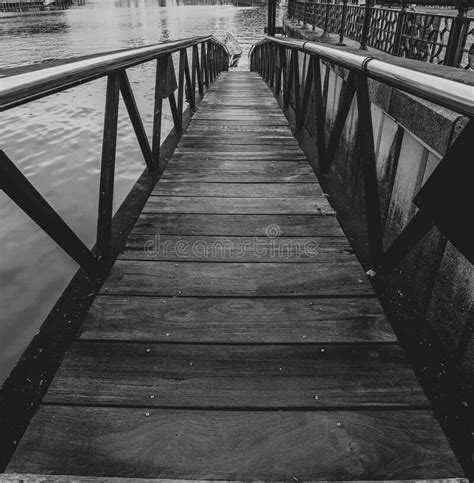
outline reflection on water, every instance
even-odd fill
[[[241,63],[246,64],[248,50],[252,42],[262,37],[267,14],[264,7],[239,7],[218,1],[134,0],[113,0],[109,2],[91,2],[82,7],[61,11],[20,14],[0,14],[0,66],[7,67],[43,62],[49,59],[68,57],[138,46],[168,40],[213,33],[223,36],[229,31],[238,39],[244,50]],[[94,244],[105,85],[105,78],[93,82],[0,114],[0,146],[88,246]],[[78,267],[0,191],[0,382],[5,378]],[[114,203],[117,208],[145,166],[123,105],[121,106],[117,152],[116,182]],[[128,71],[147,133],[151,133],[153,69],[151,63]],[[162,129],[167,132],[171,126],[171,116],[165,112]]]

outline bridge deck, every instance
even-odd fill
[[[8,473],[136,477],[176,479],[267,480],[391,480],[456,478],[463,475],[392,330],[316,178],[269,89],[255,73],[224,73],[205,97],[136,224],[124,250],[103,287],[8,467]]]

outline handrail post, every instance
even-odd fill
[[[337,45],[341,46],[345,46],[344,40],[344,36],[345,24],[347,12],[347,4],[348,0],[343,0],[342,10],[341,15],[341,20],[339,34],[339,41]]]
[[[103,136],[101,168],[100,177],[99,200],[97,230],[97,239],[96,243],[98,260],[102,261],[110,255],[112,224],[113,198],[115,166],[118,116],[120,84],[120,76],[118,71],[109,75],[107,81],[106,99]]]
[[[170,59],[169,56],[157,58],[155,83],[154,104],[153,124],[152,145],[152,153],[154,168],[156,170],[159,166],[160,151],[161,139],[162,113],[163,93],[166,89],[168,63]]]
[[[364,17],[362,29],[360,45],[359,50],[367,50],[367,46],[369,30],[370,23],[371,19],[372,5],[372,0],[366,0],[366,3],[364,13]]]
[[[449,66],[458,66],[461,60],[462,52],[466,38],[466,34],[470,19],[466,16],[468,9],[467,0],[461,0],[458,7],[458,15],[453,19],[450,33],[447,44],[445,58],[443,64]]]
[[[392,50],[392,54],[399,56],[401,55],[401,48],[402,36],[404,29],[406,13],[406,4],[405,0],[403,0],[401,4],[401,8],[398,15],[393,47]]]

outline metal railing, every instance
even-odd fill
[[[112,209],[114,185],[119,99],[121,93],[148,170],[153,173],[159,169],[163,99],[168,99],[176,132],[182,132],[184,103],[188,102],[192,112],[196,107],[196,97],[204,95],[205,91],[221,72],[228,69],[229,55],[226,46],[210,35],[154,45],[102,55],[57,66],[11,76],[0,79],[0,112],[99,78],[107,77],[107,83],[104,118],[96,246],[90,251],[73,231],[27,179],[4,152],[0,150],[0,188],[67,253],[83,268],[89,273],[100,274],[110,253],[113,213]],[[150,61],[156,61],[152,142],[150,146],[127,74],[127,69]],[[176,76],[172,57],[173,52],[179,54],[178,80]]]
[[[323,30],[323,36],[332,33],[339,35],[339,44],[343,44],[345,37],[360,43],[361,50],[370,46],[391,54],[438,64],[468,68],[474,68],[473,51],[474,19],[467,17],[467,10],[473,7],[473,0],[467,0],[457,3],[458,15],[408,10],[406,2],[395,1],[390,4],[399,6],[395,8],[372,4],[370,0],[364,5],[354,5],[345,0],[338,3],[324,2],[313,0],[288,0],[288,18],[300,22],[305,26],[311,25],[314,31],[316,27]],[[377,4],[389,3],[384,1],[376,1]],[[432,0],[424,3],[437,3]],[[422,6],[424,2],[416,2]]]
[[[323,175],[329,173],[335,157],[354,98],[358,111],[357,137],[360,148],[362,181],[364,191],[367,238],[372,266],[376,272],[389,273],[432,227],[436,226],[469,261],[474,264],[474,244],[472,224],[474,217],[471,195],[472,191],[472,140],[474,136],[474,86],[443,77],[439,77],[378,60],[365,55],[358,55],[313,42],[271,37],[254,45],[250,53],[251,70],[260,73],[273,90],[277,97],[282,95],[283,108],[293,107],[296,120],[296,131],[302,131],[310,109],[315,122],[315,135],[318,156],[317,167]],[[468,122],[413,200],[419,210],[413,218],[388,248],[384,250],[384,228],[381,214],[379,188],[377,174],[371,105],[368,80],[373,79],[401,91],[417,96],[468,117]],[[347,69],[347,77],[341,90],[334,121],[327,121],[328,73],[327,65],[334,65]],[[325,67],[325,80],[321,75],[323,62]],[[330,127],[329,139],[325,140]],[[302,69],[302,60],[307,68]],[[466,221],[460,224],[459,219]]]

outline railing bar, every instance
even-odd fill
[[[195,98],[196,86],[196,77],[197,71],[196,73],[197,67],[195,53],[195,47],[197,46],[193,46],[191,56],[191,90],[192,88],[194,98]]]
[[[186,49],[181,49],[180,52],[179,62],[178,83],[178,112],[180,121],[179,123],[182,127],[182,122],[184,106],[184,75],[185,63]]]
[[[203,96],[204,94],[203,79],[202,74],[201,63],[199,57],[199,53],[198,46],[194,46],[196,47],[192,49],[196,52],[195,53],[196,61],[195,59],[196,65],[197,78],[198,86],[198,91],[200,96]]]
[[[434,225],[433,219],[426,212],[419,210],[399,235],[392,243],[388,249],[382,255],[379,264],[375,265],[377,273],[384,274],[389,274],[398,264],[421,240],[430,230]]]
[[[325,163],[321,167],[321,169],[324,174],[328,173],[333,159],[335,155],[339,141],[341,135],[350,109],[355,92],[355,73],[351,70],[346,85],[342,87],[340,96],[338,109],[326,152]]]
[[[0,177],[1,183],[0,187],[11,199],[15,203],[50,237],[75,261],[90,274],[97,274],[102,269],[92,253],[37,190],[8,157],[3,151],[0,151]]]
[[[185,55],[184,58],[184,70],[186,81],[186,91],[191,110],[195,112],[195,92],[192,87],[193,85],[190,72],[188,60],[187,55]]]
[[[383,229],[381,219],[380,201],[379,196],[373,130],[373,125],[367,79],[363,74],[357,74],[355,80],[357,96],[359,137],[361,145],[362,157],[363,182],[364,186],[368,240],[370,253],[372,262],[376,264],[380,261],[383,251]]]
[[[160,152],[161,146],[161,132],[163,108],[163,97],[169,97],[166,95],[168,78],[167,77],[168,65],[172,60],[170,55],[163,57],[159,57],[157,60],[156,69],[155,86],[154,101],[153,124],[152,146],[153,164],[153,168],[156,169],[159,167]]]
[[[181,132],[182,130],[181,118],[180,118],[179,114],[174,93],[172,92],[169,96],[168,98],[173,119],[174,127],[177,132]]]
[[[100,179],[99,200],[97,231],[97,256],[100,261],[105,259],[109,256],[111,239],[114,181],[116,148],[118,116],[120,81],[120,77],[119,73],[115,73],[108,76],[107,85],[103,137]]]
[[[295,110],[295,116],[298,120],[300,116],[301,105],[300,94],[301,86],[300,82],[299,59],[298,51],[294,51],[293,59],[294,67],[293,71],[294,75],[294,88]]]
[[[284,108],[288,108],[290,104],[291,93],[293,82],[293,72],[294,68],[293,61],[293,50],[290,51],[289,67],[288,71],[287,82],[286,95],[284,99]]]
[[[120,73],[120,89],[133,127],[145,161],[149,170],[152,171],[154,167],[154,163],[151,149],[135,99],[131,87],[126,71],[125,70]]]
[[[207,89],[208,89],[210,85],[209,78],[209,72],[208,57],[206,51],[206,44],[204,41],[201,45],[201,62],[203,67],[204,73],[205,85]]]
[[[299,116],[296,121],[296,131],[302,131],[306,117],[310,96],[312,90],[313,84],[313,77],[312,58],[310,55],[308,65],[306,79],[304,89],[303,97]]]
[[[321,79],[320,59],[317,57],[312,57],[313,80],[314,86],[316,118],[316,127],[318,154],[318,162],[319,166],[325,166],[326,160],[325,127],[326,123],[325,116],[325,103],[323,104],[322,86]]]

